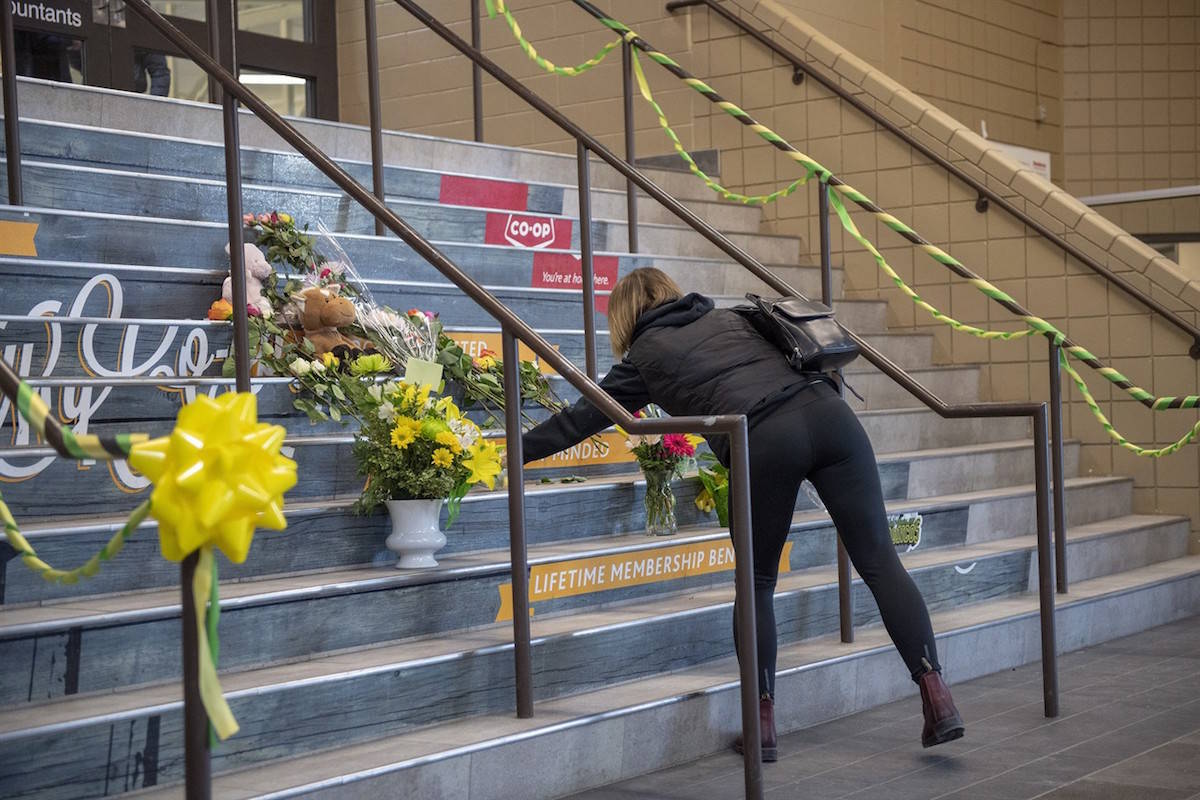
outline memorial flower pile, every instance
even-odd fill
[[[367,479],[367,485],[356,505],[358,511],[367,512],[389,500],[448,499],[451,525],[457,515],[461,500],[471,487],[481,484],[493,489],[501,468],[499,448],[484,437],[479,427],[464,416],[452,398],[438,395],[431,386],[400,382],[367,383],[342,374],[342,388],[360,423],[360,430],[353,447],[360,474]]]

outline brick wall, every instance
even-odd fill
[[[471,75],[469,61],[389,0],[377,0],[383,123],[386,128],[464,139],[473,137]],[[610,147],[623,154],[620,50],[615,50],[601,66],[575,79],[548,74],[528,60],[501,19],[487,20],[480,0],[482,19],[481,43],[487,55]],[[512,5],[526,37],[537,44],[540,54],[559,64],[579,64],[616,36],[573,4],[559,0],[518,0]],[[484,79],[485,138],[487,142],[574,153],[575,141],[485,74]],[[337,0],[341,120],[365,125],[367,121],[364,31],[362,3],[355,0]],[[601,0],[595,5],[635,27],[664,52],[687,60],[693,22],[688,14],[666,16],[661,4],[637,0]],[[707,140],[697,136],[690,121],[695,92],[650,71],[657,99],[670,116],[683,143],[690,148],[708,148]],[[668,152],[655,118],[639,99],[636,109],[637,152],[648,155]],[[426,0],[424,6],[466,40],[470,38],[466,0]]]

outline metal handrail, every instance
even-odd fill
[[[1019,208],[1006,198],[947,159],[891,121],[832,79],[817,70],[810,64],[720,5],[717,0],[673,0],[665,5],[668,12],[688,7],[705,6],[788,62],[796,75],[806,75],[885,129],[975,191],[979,198],[977,209],[985,212],[989,203],[993,203],[1057,247],[1112,283],[1142,304],[1164,317],[1169,323],[1186,333],[1194,342],[1188,353],[1195,359],[1200,359],[1200,329],[1155,299]]]
[[[1077,198],[1083,203],[1089,206],[1098,206],[1175,199],[1200,196],[1200,185],[1192,185],[1163,188],[1103,194]]]
[[[990,402],[951,404],[944,401],[863,339],[850,332],[864,358],[944,418],[1030,417],[1034,425],[1035,479],[1037,502],[1039,568],[1039,600],[1041,620],[1044,705],[1046,716],[1058,715],[1057,671],[1054,626],[1054,592],[1047,566],[1054,559],[1049,529],[1050,460],[1047,448],[1050,416],[1045,403]],[[585,131],[478,50],[472,47],[413,0],[394,0],[419,21],[575,139],[581,156],[589,150],[700,234],[773,289],[783,294],[799,297],[804,296],[692,212],[633,166],[615,155]],[[585,287],[591,282],[590,264],[585,261],[583,265]],[[1059,549],[1065,548],[1065,536],[1059,535]],[[829,271],[827,259],[822,270]]]

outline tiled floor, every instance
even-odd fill
[[[968,727],[965,739],[927,750],[920,748],[920,702],[913,698],[785,736],[780,741],[780,762],[763,766],[767,798],[883,800],[1169,800],[1200,800],[1200,616],[1060,657],[1061,714],[1053,721],[1042,716],[1040,663],[951,687]],[[646,800],[655,799],[728,800],[744,798],[741,759],[731,752],[574,796],[573,800]]]

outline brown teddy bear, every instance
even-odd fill
[[[338,329],[353,324],[356,317],[356,310],[350,300],[317,287],[312,287],[302,291],[303,309],[300,320],[305,336],[312,344],[316,355],[332,352],[337,348],[344,347],[352,351],[360,349],[359,343],[340,333]]]

